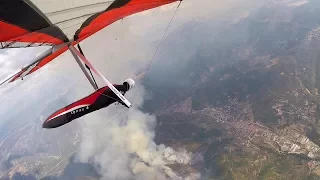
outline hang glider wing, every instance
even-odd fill
[[[158,7],[167,4],[181,0],[92,0],[42,0],[5,0],[0,2],[0,49],[37,46],[51,46],[53,47],[65,45],[72,45],[76,44],[118,20],[139,12]],[[30,74],[52,61],[56,57],[68,49],[65,47],[51,54],[40,60],[34,61],[12,77],[7,82],[11,82]]]

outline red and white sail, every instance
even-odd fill
[[[171,3],[181,0],[96,0],[9,0],[5,0],[1,2],[0,11],[0,49],[11,48],[42,46],[51,46],[58,50],[53,51],[45,57],[28,65],[5,82],[12,82],[19,78],[30,74],[34,72],[50,62],[67,50],[67,46],[76,44],[111,24],[130,15]]]

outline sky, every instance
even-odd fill
[[[26,77],[23,81],[19,81],[0,87],[0,144],[0,148],[4,148],[6,141],[23,127],[31,127],[38,130],[27,136],[46,142],[52,133],[65,134],[67,130],[77,128],[80,133],[74,133],[70,139],[80,140],[79,147],[75,145],[66,152],[62,150],[55,154],[65,157],[72,151],[77,150],[77,159],[82,162],[93,162],[100,167],[98,171],[103,179],[126,179],[130,178],[137,179],[167,179],[167,175],[172,179],[181,179],[183,175],[176,174],[169,168],[168,164],[175,163],[188,164],[193,155],[183,149],[174,149],[154,142],[156,119],[155,115],[143,113],[139,109],[148,95],[148,93],[138,80],[135,89],[128,93],[127,98],[133,103],[134,107],[128,110],[118,106],[113,106],[91,114],[64,127],[56,130],[42,130],[38,127],[46,116],[55,111],[56,106],[65,106],[93,92],[92,88],[68,51],[54,61],[35,73]],[[148,67],[166,28],[176,9],[178,2],[170,5],[141,13],[121,20],[95,34],[84,41],[81,45],[85,55],[102,74],[113,83],[121,83],[125,79]],[[250,8],[260,5],[261,1],[245,0],[229,0],[223,1],[201,0],[184,0],[179,8],[175,17],[164,39],[165,48],[160,46],[158,53],[160,54],[167,49],[172,49],[180,47],[170,47],[170,39],[165,38],[171,33],[181,29],[185,23],[201,19],[208,22],[217,18],[236,15],[238,21]],[[47,48],[31,48],[29,49],[20,49],[0,50],[0,81],[11,75],[43,52]],[[186,174],[184,178],[195,179],[200,178],[198,173]],[[15,143],[13,146],[9,146],[10,151],[3,150],[4,153],[12,153],[19,143]],[[39,176],[51,175],[55,170],[51,172],[43,170]],[[155,56],[154,61],[161,61],[162,56]],[[58,163],[63,158],[59,158],[50,164]],[[103,86],[102,82],[98,80],[98,85]],[[200,33],[207,30],[199,30]]]

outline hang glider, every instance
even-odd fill
[[[34,68],[35,69],[26,75],[31,74],[53,60],[55,56],[62,54],[66,49],[63,51],[55,51],[61,47],[71,45],[75,45],[98,31],[119,20],[133,14],[164,5],[175,2],[180,0],[117,0],[113,1],[99,0],[80,0],[75,3],[74,1],[57,0],[53,1],[49,0],[8,0],[1,2],[0,13],[0,49],[42,46],[51,46],[53,53],[48,55],[49,57],[44,62],[40,62],[42,66]],[[12,82],[9,79],[4,82]]]
[[[29,64],[24,67],[18,72],[11,77],[0,84],[1,85],[15,81],[33,73],[53,60],[60,55],[69,50],[72,54],[94,89],[98,92],[100,92],[92,74],[87,73],[92,71],[105,82],[106,86],[115,94],[121,103],[130,108],[132,104],[93,66],[83,53],[79,43],[85,39],[113,23],[128,16],[147,10],[175,2],[180,2],[183,0],[89,0],[79,0],[75,1],[67,0],[5,0],[0,2],[0,49],[17,48],[23,48],[43,46],[52,47]],[[73,46],[78,45],[78,50]]]

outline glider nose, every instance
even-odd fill
[[[42,125],[42,128],[48,129],[52,128],[50,126],[50,124],[47,119]]]

